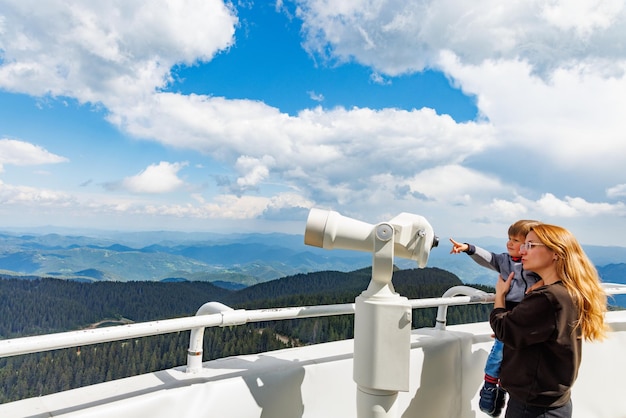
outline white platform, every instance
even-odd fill
[[[353,340],[341,341],[259,354],[234,357],[205,362],[200,373],[188,374],[182,367],[99,384],[59,393],[0,405],[0,417],[88,417],[117,418],[156,417],[281,418],[307,417],[314,418],[356,418],[356,386],[352,379]],[[478,392],[482,384],[484,364],[492,344],[491,331],[487,323],[449,326],[447,330],[421,329],[413,331],[411,340],[410,391],[398,394],[399,409],[401,418],[474,418],[486,416],[478,410]],[[623,392],[623,380],[626,375],[626,311],[608,313],[608,319],[614,330],[606,342],[584,345],[582,366],[573,394],[574,418],[626,418],[626,397]]]

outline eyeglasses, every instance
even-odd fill
[[[541,243],[529,242],[527,242],[520,245],[520,251],[528,251],[534,246],[545,246],[545,244]]]

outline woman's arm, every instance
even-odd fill
[[[507,345],[514,348],[519,348],[546,341],[553,337],[556,329],[556,309],[548,297],[541,291],[535,291],[528,295],[512,310],[507,312],[504,307],[494,307],[490,315],[490,324],[496,337]]]

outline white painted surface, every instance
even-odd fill
[[[202,371],[194,374],[185,373],[185,366],[177,368],[104,383],[50,395],[0,405],[0,417],[64,417],[111,418],[159,417],[280,418],[308,417],[345,418],[356,417],[356,385],[352,379],[353,340],[341,341],[259,354],[227,358],[203,363]],[[447,330],[424,329],[414,330],[411,335],[410,383],[408,392],[399,392],[398,406],[401,418],[476,418],[486,416],[478,410],[478,392],[482,384],[483,369],[492,341],[488,323],[447,326]],[[584,344],[582,367],[573,392],[574,418],[624,418],[626,414],[626,398],[623,394],[623,380],[626,375],[626,311],[608,313],[608,319],[615,330],[605,343]]]

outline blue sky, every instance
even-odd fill
[[[522,217],[568,226],[585,244],[622,245],[626,231],[626,137],[626,44],[626,9],[623,1],[510,1],[505,8],[491,1],[429,0],[342,1],[312,0],[225,3],[217,0],[123,1],[0,0],[0,229],[56,227],[88,229],[271,232],[303,233],[310,208],[330,209],[369,223],[387,221],[403,211],[425,216],[440,237],[506,236],[508,225]]]

